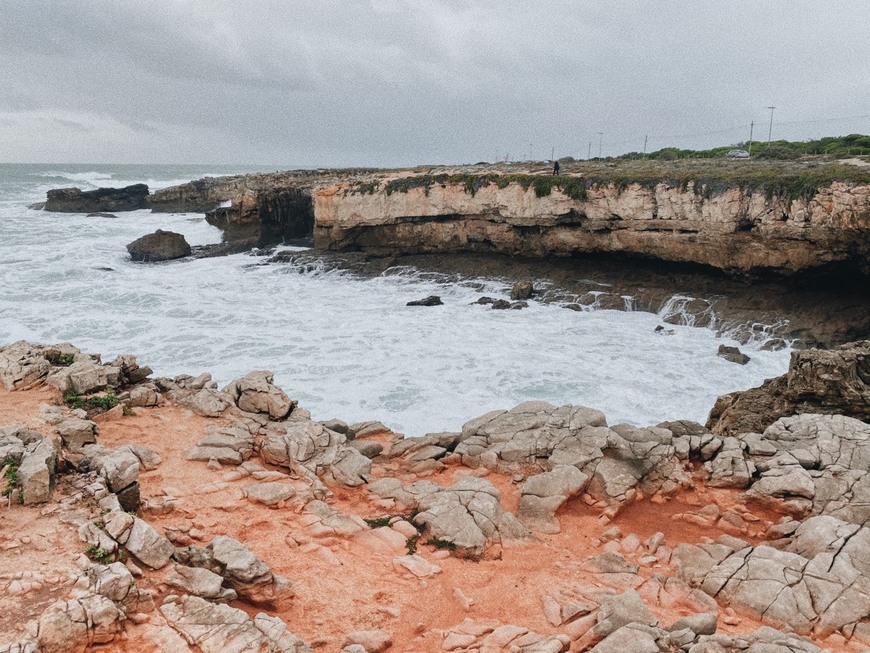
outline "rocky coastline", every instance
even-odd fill
[[[208,375],[156,378],[130,354],[107,363],[68,344],[45,346],[20,341],[0,348],[0,455],[6,505],[0,508],[0,652],[137,651],[432,652],[686,651],[693,653],[860,651],[870,648],[870,471],[870,341],[794,353],[788,373],[755,389],[720,398],[706,426],[678,419],[642,428],[608,423],[605,415],[590,407],[529,402],[470,420],[460,431],[407,439],[374,421],[350,425],[336,419],[319,422],[274,383],[268,371],[253,371],[220,390]]]
[[[832,346],[870,336],[870,178],[859,168],[821,162],[783,165],[757,162],[708,168],[712,164],[683,162],[651,170],[629,161],[616,164],[572,164],[557,178],[542,168],[492,165],[396,170],[312,170],[207,178],[146,194],[145,205],[155,212],[200,212],[224,233],[222,244],[192,248],[195,258],[244,252],[267,253],[278,243],[315,246],[308,254],[279,255],[272,261],[311,260],[371,275],[404,265],[466,278],[478,276],[538,281],[549,290],[545,298],[579,310],[589,306],[667,313],[675,298],[684,297],[670,319],[731,333],[743,341],[758,337],[757,329],[777,324],[776,336],[799,347]],[[75,189],[51,190],[47,210],[106,211],[105,196],[131,196],[142,209],[140,187],[83,193]],[[140,260],[165,260],[166,246],[152,252],[136,250]],[[184,245],[171,248],[173,258],[190,254]],[[57,198],[72,198],[64,207]]]

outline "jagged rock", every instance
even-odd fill
[[[418,512],[413,521],[418,524],[426,525],[427,531],[432,537],[452,542],[462,554],[477,556],[482,554],[488,540],[493,538],[516,539],[526,535],[526,530],[511,513],[504,511],[500,504],[500,492],[486,479],[467,477],[447,488],[438,488],[434,491],[421,494],[417,500]]]
[[[47,438],[41,438],[38,442],[27,445],[24,451],[18,470],[20,491],[24,505],[44,503],[50,500],[55,486],[55,475],[57,464],[57,452],[51,440]]]
[[[268,432],[261,445],[261,455],[266,462],[284,467],[301,474],[319,486],[317,476],[323,474],[334,481],[345,485],[354,486],[367,482],[371,469],[371,460],[347,445],[345,436],[325,428],[321,424],[307,420],[284,423],[277,429]]]
[[[322,501],[314,500],[308,502],[305,506],[304,511],[309,528],[316,529],[318,533],[340,536],[346,536],[356,534],[369,528],[363,519],[355,515],[346,515]]]
[[[223,389],[223,393],[232,397],[237,406],[243,411],[268,415],[272,420],[281,420],[287,417],[298,403],[289,399],[285,392],[273,384],[273,373],[267,371],[254,371],[231,383]]]
[[[211,600],[223,602],[229,602],[236,599],[238,595],[234,590],[223,587],[224,578],[204,568],[189,567],[176,564],[166,579],[166,583],[171,586],[182,590],[192,595]]]
[[[145,184],[134,184],[123,188],[101,188],[91,191],[82,191],[79,187],[48,190],[45,211],[68,213],[92,213],[130,211],[148,208],[149,187]]]
[[[84,457],[79,467],[83,471],[96,470],[106,481],[108,487],[111,492],[117,493],[137,482],[141,465],[138,457],[131,451],[127,449],[113,449],[97,445],[86,445],[80,449]]]
[[[432,295],[420,300],[416,300],[407,302],[406,306],[423,306],[428,307],[433,306],[444,305],[440,297],[435,295]]]
[[[57,431],[61,438],[64,445],[72,452],[77,453],[85,446],[96,442],[96,437],[99,431],[97,425],[92,421],[75,417],[70,417],[61,422],[57,427]]]
[[[92,594],[81,598],[71,600],[50,606],[39,619],[37,639],[40,653],[65,653],[83,651],[91,644],[103,644],[111,642],[123,629],[124,614],[110,599],[98,594]]]
[[[129,392],[129,407],[152,407],[160,405],[162,401],[162,397],[156,384],[150,383],[144,383],[132,388]]]
[[[707,426],[716,434],[731,435],[752,432],[762,432],[779,418],[804,413],[837,414],[855,418],[866,422],[870,420],[870,341],[866,340],[846,344],[829,350],[811,349],[792,353],[788,372],[783,376],[768,380],[760,387],[719,397],[709,415]]]
[[[138,588],[130,571],[125,565],[119,562],[115,562],[108,565],[94,564],[87,569],[82,577],[87,583],[90,590],[109,599],[126,614],[145,612],[151,612],[154,608],[153,598],[149,592]]]
[[[750,633],[730,636],[720,634],[699,637],[698,642],[688,649],[688,653],[824,653],[821,649],[814,645],[807,639],[791,633],[784,633],[771,627],[762,627]]]
[[[168,539],[160,535],[144,520],[124,512],[115,512],[106,516],[105,531],[116,541],[123,546],[142,563],[154,569],[159,569],[168,564],[175,551]]]
[[[282,577],[273,574],[267,565],[253,554],[245,545],[232,538],[225,536],[217,536],[206,548],[188,547],[178,550],[176,557],[180,562],[191,567],[204,568],[224,578],[227,584],[242,597],[255,603],[264,604],[272,604],[285,598],[290,598],[293,594],[291,583]]]
[[[208,417],[218,417],[234,403],[232,397],[217,390],[217,384],[213,382],[209,373],[204,373],[196,377],[181,375],[172,379],[163,378],[154,380],[157,387],[166,392],[170,401],[187,407],[199,414]]]
[[[129,243],[126,247],[133,261],[156,262],[181,258],[191,254],[191,248],[182,234],[158,229],[154,233],[146,235]]]
[[[25,341],[18,341],[0,348],[0,378],[7,390],[24,390],[35,386],[42,382],[52,369],[51,363],[45,358],[43,348]]]
[[[356,437],[356,433],[353,428],[343,421],[338,419],[332,419],[321,422],[324,427],[341,434],[345,435],[348,441],[353,441]]]
[[[728,361],[742,365],[746,365],[751,359],[750,357],[744,354],[736,347],[720,345],[717,351],[717,356],[718,356]]]
[[[86,394],[102,390],[118,384],[120,369],[109,365],[103,365],[91,360],[79,360],[66,367],[62,367],[48,375],[45,381],[48,385],[58,388],[62,392],[72,392],[76,394]]]
[[[169,624],[191,645],[195,646],[203,653],[311,653],[308,645],[292,633],[280,619],[260,613],[253,620],[243,611],[226,605],[214,604],[195,596],[187,596],[178,603],[170,602],[161,606],[160,611]]]
[[[645,628],[640,625],[632,623],[619,628],[606,636],[603,640],[591,649],[591,653],[628,653],[659,653],[662,649],[657,642],[658,630],[651,628]]]
[[[119,369],[119,377],[122,385],[133,385],[142,383],[152,372],[151,368],[146,366],[139,366],[136,355],[128,354],[124,354],[119,356],[110,363],[110,366]]]
[[[377,458],[383,452],[384,448],[380,443],[372,441],[358,440],[348,441],[348,446],[356,450],[367,458],[372,459]]]

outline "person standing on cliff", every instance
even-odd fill
[[[560,164],[558,160],[554,160],[553,175],[559,175],[560,171]]]

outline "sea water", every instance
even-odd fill
[[[755,386],[787,370],[789,350],[763,351],[761,340],[740,347],[753,359],[745,367],[716,357],[717,346],[739,344],[706,328],[666,325],[671,335],[656,333],[662,316],[644,312],[593,310],[580,312],[532,301],[527,309],[498,311],[473,302],[483,294],[506,299],[511,285],[504,279],[473,279],[457,282],[411,269],[393,269],[376,278],[362,278],[340,270],[290,263],[265,264],[265,258],[246,254],[148,264],[132,262],[124,245],[157,229],[181,232],[193,246],[219,242],[222,234],[199,214],[155,214],[148,211],[120,212],[113,218],[53,213],[26,208],[52,188],[76,186],[84,190],[143,182],[155,189],[212,174],[243,172],[229,168],[173,166],[0,165],[0,345],[23,339],[44,343],[69,341],[85,351],[101,353],[105,362],[122,353],[133,353],[160,376],[209,372],[221,386],[255,368],[272,370],[277,384],[318,419],[377,420],[412,437],[435,431],[457,430],[470,418],[530,400],[590,406],[604,411],[609,423],[654,424],[664,420],[689,419],[703,422],[718,395]],[[436,294],[445,302],[437,307],[407,307],[407,302]]]

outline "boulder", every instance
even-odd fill
[[[205,548],[191,546],[178,550],[176,557],[181,563],[188,566],[206,569],[222,577],[230,587],[240,596],[254,603],[270,605],[293,595],[291,583],[287,580],[272,573],[268,566],[258,558],[241,542],[226,536],[218,536]]]
[[[727,346],[723,344],[718,347],[717,356],[718,356],[728,361],[742,365],[746,364],[751,360],[750,357],[742,353],[737,347]]]
[[[234,590],[223,587],[224,578],[204,568],[189,567],[176,564],[170,572],[166,579],[166,583],[171,586],[182,590],[192,595],[211,600],[223,602],[227,602],[237,599],[237,594]]]
[[[122,188],[101,188],[91,191],[83,191],[77,188],[70,188],[56,189],[48,191],[45,206],[46,211],[69,213],[88,213],[118,211],[130,211],[148,208],[149,187],[144,184],[135,184]]]
[[[46,383],[57,388],[62,392],[70,392],[80,395],[87,394],[103,390],[110,386],[116,386],[119,381],[119,368],[109,365],[104,366],[91,359],[77,360],[67,367],[60,367],[46,377]]]
[[[510,300],[526,300],[531,298],[534,293],[534,287],[531,281],[517,281],[512,287],[510,294]]]
[[[296,406],[297,402],[292,400],[278,387],[273,382],[273,374],[268,371],[253,371],[240,379],[234,381],[224,388],[222,392],[232,397],[238,408],[244,411],[268,415],[271,420],[281,420],[287,417]]]
[[[132,260],[137,261],[152,262],[170,260],[180,258],[191,255],[191,248],[182,234],[158,229],[154,233],[146,235],[130,243],[126,247],[131,256]]]
[[[80,452],[83,446],[95,443],[98,432],[98,427],[93,421],[79,418],[80,417],[70,417],[61,422],[57,427],[57,431],[61,438],[64,445],[71,451],[75,453]]]
[[[44,503],[50,500],[55,486],[55,475],[57,464],[57,452],[53,443],[49,438],[42,438],[38,442],[28,445],[23,455],[18,470],[20,491],[25,505]]]
[[[442,305],[443,303],[440,297],[436,295],[432,295],[427,297],[423,299],[411,301],[406,304],[408,306],[427,306],[425,307]]]
[[[160,535],[145,521],[126,512],[114,512],[105,516],[106,523],[105,528],[106,533],[125,548],[142,563],[153,569],[159,569],[167,565],[176,551],[168,539]]]

